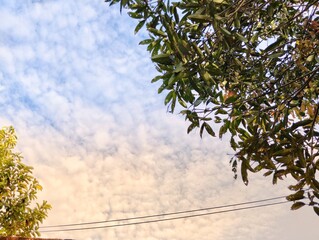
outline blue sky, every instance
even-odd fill
[[[231,152],[228,142],[206,136],[201,140],[198,133],[186,134],[187,125],[181,115],[167,113],[163,103],[164,95],[157,95],[157,85],[149,82],[157,74],[144,47],[137,45],[143,36],[133,34],[135,22],[124,14],[120,15],[118,6],[110,8],[101,0],[64,1],[60,0],[24,1],[0,0],[0,97],[1,126],[14,125],[18,136],[18,149],[24,157],[27,164],[34,167],[34,173],[44,187],[38,198],[48,200],[53,206],[45,225],[76,223],[176,211],[227,204],[279,196],[290,193],[286,190],[288,180],[275,186],[271,186],[271,180],[258,175],[252,176],[248,188],[239,180],[233,180],[229,162]],[[319,221],[311,209],[306,208],[291,213],[288,204],[272,207],[198,218],[118,228],[74,232],[42,233],[43,237],[116,240],[121,239],[177,240],[210,239],[221,240],[246,239],[263,240],[278,239],[285,240],[304,239],[313,240],[318,239],[317,228]]]

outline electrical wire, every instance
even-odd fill
[[[162,217],[166,216],[182,214],[204,211],[229,207],[233,207],[252,204],[270,201],[280,199],[285,197],[286,196],[281,196],[279,197],[275,197],[264,199],[246,202],[218,206],[212,207],[202,208],[189,210],[173,212],[166,213],[160,214],[147,215],[143,216],[133,217],[118,219],[105,220],[101,221],[87,222],[79,223],[63,224],[57,225],[43,226],[39,228],[43,229],[46,228],[69,227],[74,226],[89,225],[105,223],[134,220],[151,218],[158,217]]]
[[[143,224],[159,222],[170,221],[174,220],[191,218],[217,214],[232,212],[251,209],[264,207],[278,205],[290,202],[288,201],[280,201],[282,202],[277,202],[265,204],[260,204],[258,205],[239,208],[224,210],[213,212],[196,214],[183,216],[174,217],[168,218],[151,220],[134,222],[128,223],[122,223],[110,225],[100,226],[87,227],[75,228],[60,229],[48,230],[40,231],[43,233],[56,232],[77,231],[89,230],[100,229],[112,228],[119,227],[135,225],[139,225]]]

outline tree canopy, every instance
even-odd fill
[[[39,190],[43,190],[37,179],[32,176],[32,167],[26,166],[21,162],[22,158],[20,154],[12,152],[16,144],[16,138],[14,130],[12,127],[0,129],[0,236],[5,236],[33,237],[41,235],[38,231],[39,225],[47,215],[47,211],[52,207],[45,201],[41,204],[32,202],[37,199],[36,195]],[[36,205],[32,209],[32,204]]]
[[[319,4],[317,0],[182,0],[174,2],[162,0],[105,0],[111,4],[120,3],[121,10],[125,8],[130,17],[138,20],[135,33],[144,28],[150,36],[139,43],[147,46],[159,75],[152,80],[162,82],[157,92],[166,94],[165,103],[172,113],[178,104],[180,111],[190,123],[187,133],[198,127],[200,136],[207,133],[211,136],[229,134],[231,147],[236,151],[230,162],[236,178],[238,170],[244,183],[248,184],[248,173],[262,171],[265,176],[271,176],[274,184],[288,175],[296,182],[288,188],[294,192],[286,198],[293,202],[292,209],[297,209],[307,204],[312,206],[319,216],[319,183],[317,179],[319,167],[319,131],[318,127],[319,115]]]

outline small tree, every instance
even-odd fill
[[[42,188],[37,179],[32,176],[32,167],[26,166],[21,162],[22,156],[18,153],[13,152],[17,140],[14,129],[13,127],[7,127],[0,130],[0,236],[11,236],[32,237],[39,236],[39,225],[47,215],[47,211],[52,207],[45,201],[41,204],[36,203],[32,209],[31,206],[36,198],[37,191],[42,190]]]

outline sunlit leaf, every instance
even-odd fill
[[[134,31],[135,34],[138,33],[138,32],[144,25],[146,21],[144,20],[143,20],[139,22]]]
[[[208,22],[212,20],[212,17],[208,15],[206,15],[192,14],[188,16],[188,20],[189,19],[195,22],[199,22],[203,23],[204,22]]]
[[[290,201],[294,201],[299,200],[304,198],[304,190],[299,190],[299,191],[286,197],[286,199]]]
[[[152,57],[152,60],[153,62],[167,65],[172,65],[173,63],[172,57],[171,54],[158,54],[160,55],[156,55]]]

